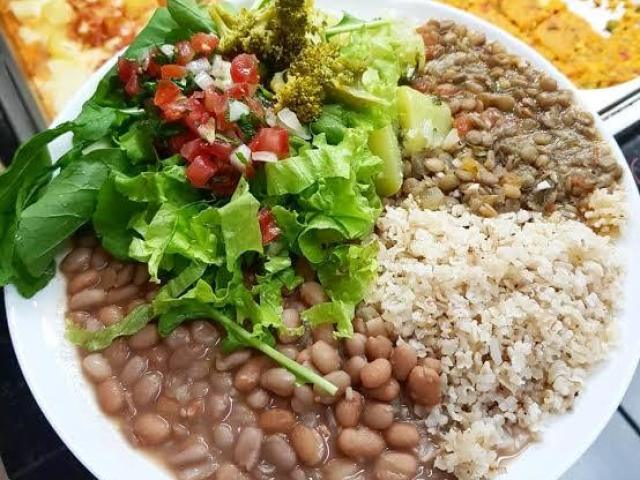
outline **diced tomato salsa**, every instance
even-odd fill
[[[281,231],[277,224],[273,215],[269,209],[261,209],[259,213],[259,222],[262,238],[263,246],[277,239],[280,235]]]
[[[259,61],[254,55],[240,54],[232,58],[223,58],[215,53],[220,39],[213,33],[196,33],[188,40],[179,41],[171,47],[152,47],[140,62],[121,57],[118,63],[118,76],[127,94],[136,98],[138,103],[148,96],[165,122],[182,127],[182,131],[165,140],[169,149],[183,157],[187,165],[187,176],[193,187],[209,189],[218,196],[231,196],[242,174],[250,178],[265,160],[265,155],[248,158],[246,164],[231,161],[232,152],[244,143],[253,152],[269,152],[279,159],[289,156],[289,136],[287,130],[267,125],[267,112],[273,105],[257,95],[260,79]],[[263,240],[266,244],[277,237],[279,231],[270,213],[261,214],[260,221],[263,228]]]

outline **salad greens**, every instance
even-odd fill
[[[133,334],[153,319],[164,336],[188,319],[207,317],[227,330],[223,349],[256,348],[295,374],[301,382],[312,382],[332,394],[336,386],[276,351],[274,333],[289,331],[282,321],[283,293],[293,292],[303,281],[293,268],[297,260],[309,261],[330,299],[303,312],[303,320],[311,326],[334,323],[337,337],[351,337],[354,311],[376,274],[376,243],[368,240],[383,206],[379,194],[394,195],[402,179],[398,137],[397,84],[422,67],[424,55],[421,38],[410,28],[388,20],[365,22],[345,14],[338,22],[313,9],[309,0],[265,0],[235,14],[217,2],[209,15],[191,0],[169,0],[167,8],[160,8],[88,100],[77,118],[37,135],[19,149],[9,169],[0,176],[0,285],[14,284],[28,298],[45,286],[55,273],[55,258],[72,234],[87,225],[94,229],[103,247],[120,260],[146,262],[152,281],[164,284],[151,304],[138,307],[120,322],[95,332],[70,323],[66,337],[89,350],[106,348],[116,337]],[[48,143],[71,132],[73,147],[54,164],[48,154]],[[264,110],[280,110],[296,120],[274,128],[265,127]],[[223,111],[229,96],[236,98],[234,118]],[[202,154],[224,158],[224,165],[203,160]],[[236,56],[231,63],[217,53]]]

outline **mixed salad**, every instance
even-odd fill
[[[337,337],[351,337],[353,311],[376,274],[376,243],[369,239],[382,208],[381,197],[394,195],[402,185],[402,157],[441,143],[452,130],[448,106],[403,85],[422,70],[425,56],[422,39],[410,26],[384,18],[366,22],[345,14],[337,19],[316,10],[309,0],[260,0],[248,9],[217,3],[207,13],[191,0],[169,0],[167,7],[158,10],[143,31],[104,78],[77,118],[38,134],[19,149],[9,169],[0,176],[0,285],[12,284],[28,298],[44,287],[55,274],[55,258],[73,233],[87,225],[95,231],[103,247],[118,259],[146,262],[152,280],[163,286],[152,303],[138,307],[120,322],[94,332],[69,323],[67,337],[88,350],[105,349],[116,337],[133,334],[154,319],[161,334],[167,335],[181,323],[192,318],[210,318],[226,328],[225,350],[254,347],[294,373],[301,382],[312,382],[330,393],[336,388],[325,379],[273,349],[275,332],[286,330],[281,317],[283,292],[293,291],[302,281],[293,265],[304,261],[313,268],[330,299],[305,311],[302,318],[311,326],[334,323]],[[47,144],[69,132],[73,135],[73,147],[53,164]]]

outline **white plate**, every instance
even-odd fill
[[[64,326],[63,315],[65,298],[63,281],[59,275],[45,289],[29,300],[21,298],[12,287],[6,290],[7,313],[12,341],[24,375],[40,407],[58,434],[75,455],[101,480],[151,479],[166,480],[172,478],[155,461],[130,447],[111,421],[100,412],[91,389],[82,376],[74,349],[63,337]],[[620,345],[606,362],[597,369],[577,403],[573,413],[556,419],[548,425],[543,442],[533,445],[513,462],[504,478],[525,480],[556,479],[569,468],[595,439],[617,407],[630,381],[640,355],[640,323],[634,317],[640,310],[640,248],[640,201],[629,170],[619,149],[611,136],[605,133],[625,171],[625,186],[629,195],[629,209],[631,217],[626,234],[620,245],[629,270],[624,287],[624,306],[619,318]],[[539,68],[554,75],[564,89],[574,87],[547,61],[526,45],[482,20],[446,6],[418,0],[407,0],[390,3],[383,0],[371,0],[345,3],[334,0],[318,1],[319,6],[335,11],[345,8],[362,17],[371,17],[385,13],[392,4],[395,12],[416,22],[432,18],[448,18],[485,32],[489,38],[500,41],[512,51],[528,59]],[[56,120],[60,122],[75,117],[83,101],[89,97],[100,78],[112,64],[113,60],[91,78]],[[68,139],[52,144],[52,153],[57,157],[68,148]]]

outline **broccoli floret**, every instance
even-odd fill
[[[269,0],[265,2],[260,2],[257,7],[249,9],[244,8],[237,14],[233,14],[228,11],[219,3],[214,3],[211,9],[211,14],[221,34],[220,50],[226,54],[249,53],[257,55],[259,59],[275,70],[285,69],[307,44],[307,38],[313,29],[313,5],[311,0]]]
[[[338,47],[333,44],[324,42],[315,44],[309,42],[293,61],[287,73],[287,81],[277,92],[277,109],[288,108],[295,112],[301,122],[308,123],[317,118],[320,114],[327,95],[327,88],[329,84],[344,75],[344,71],[341,67],[338,58]]]

